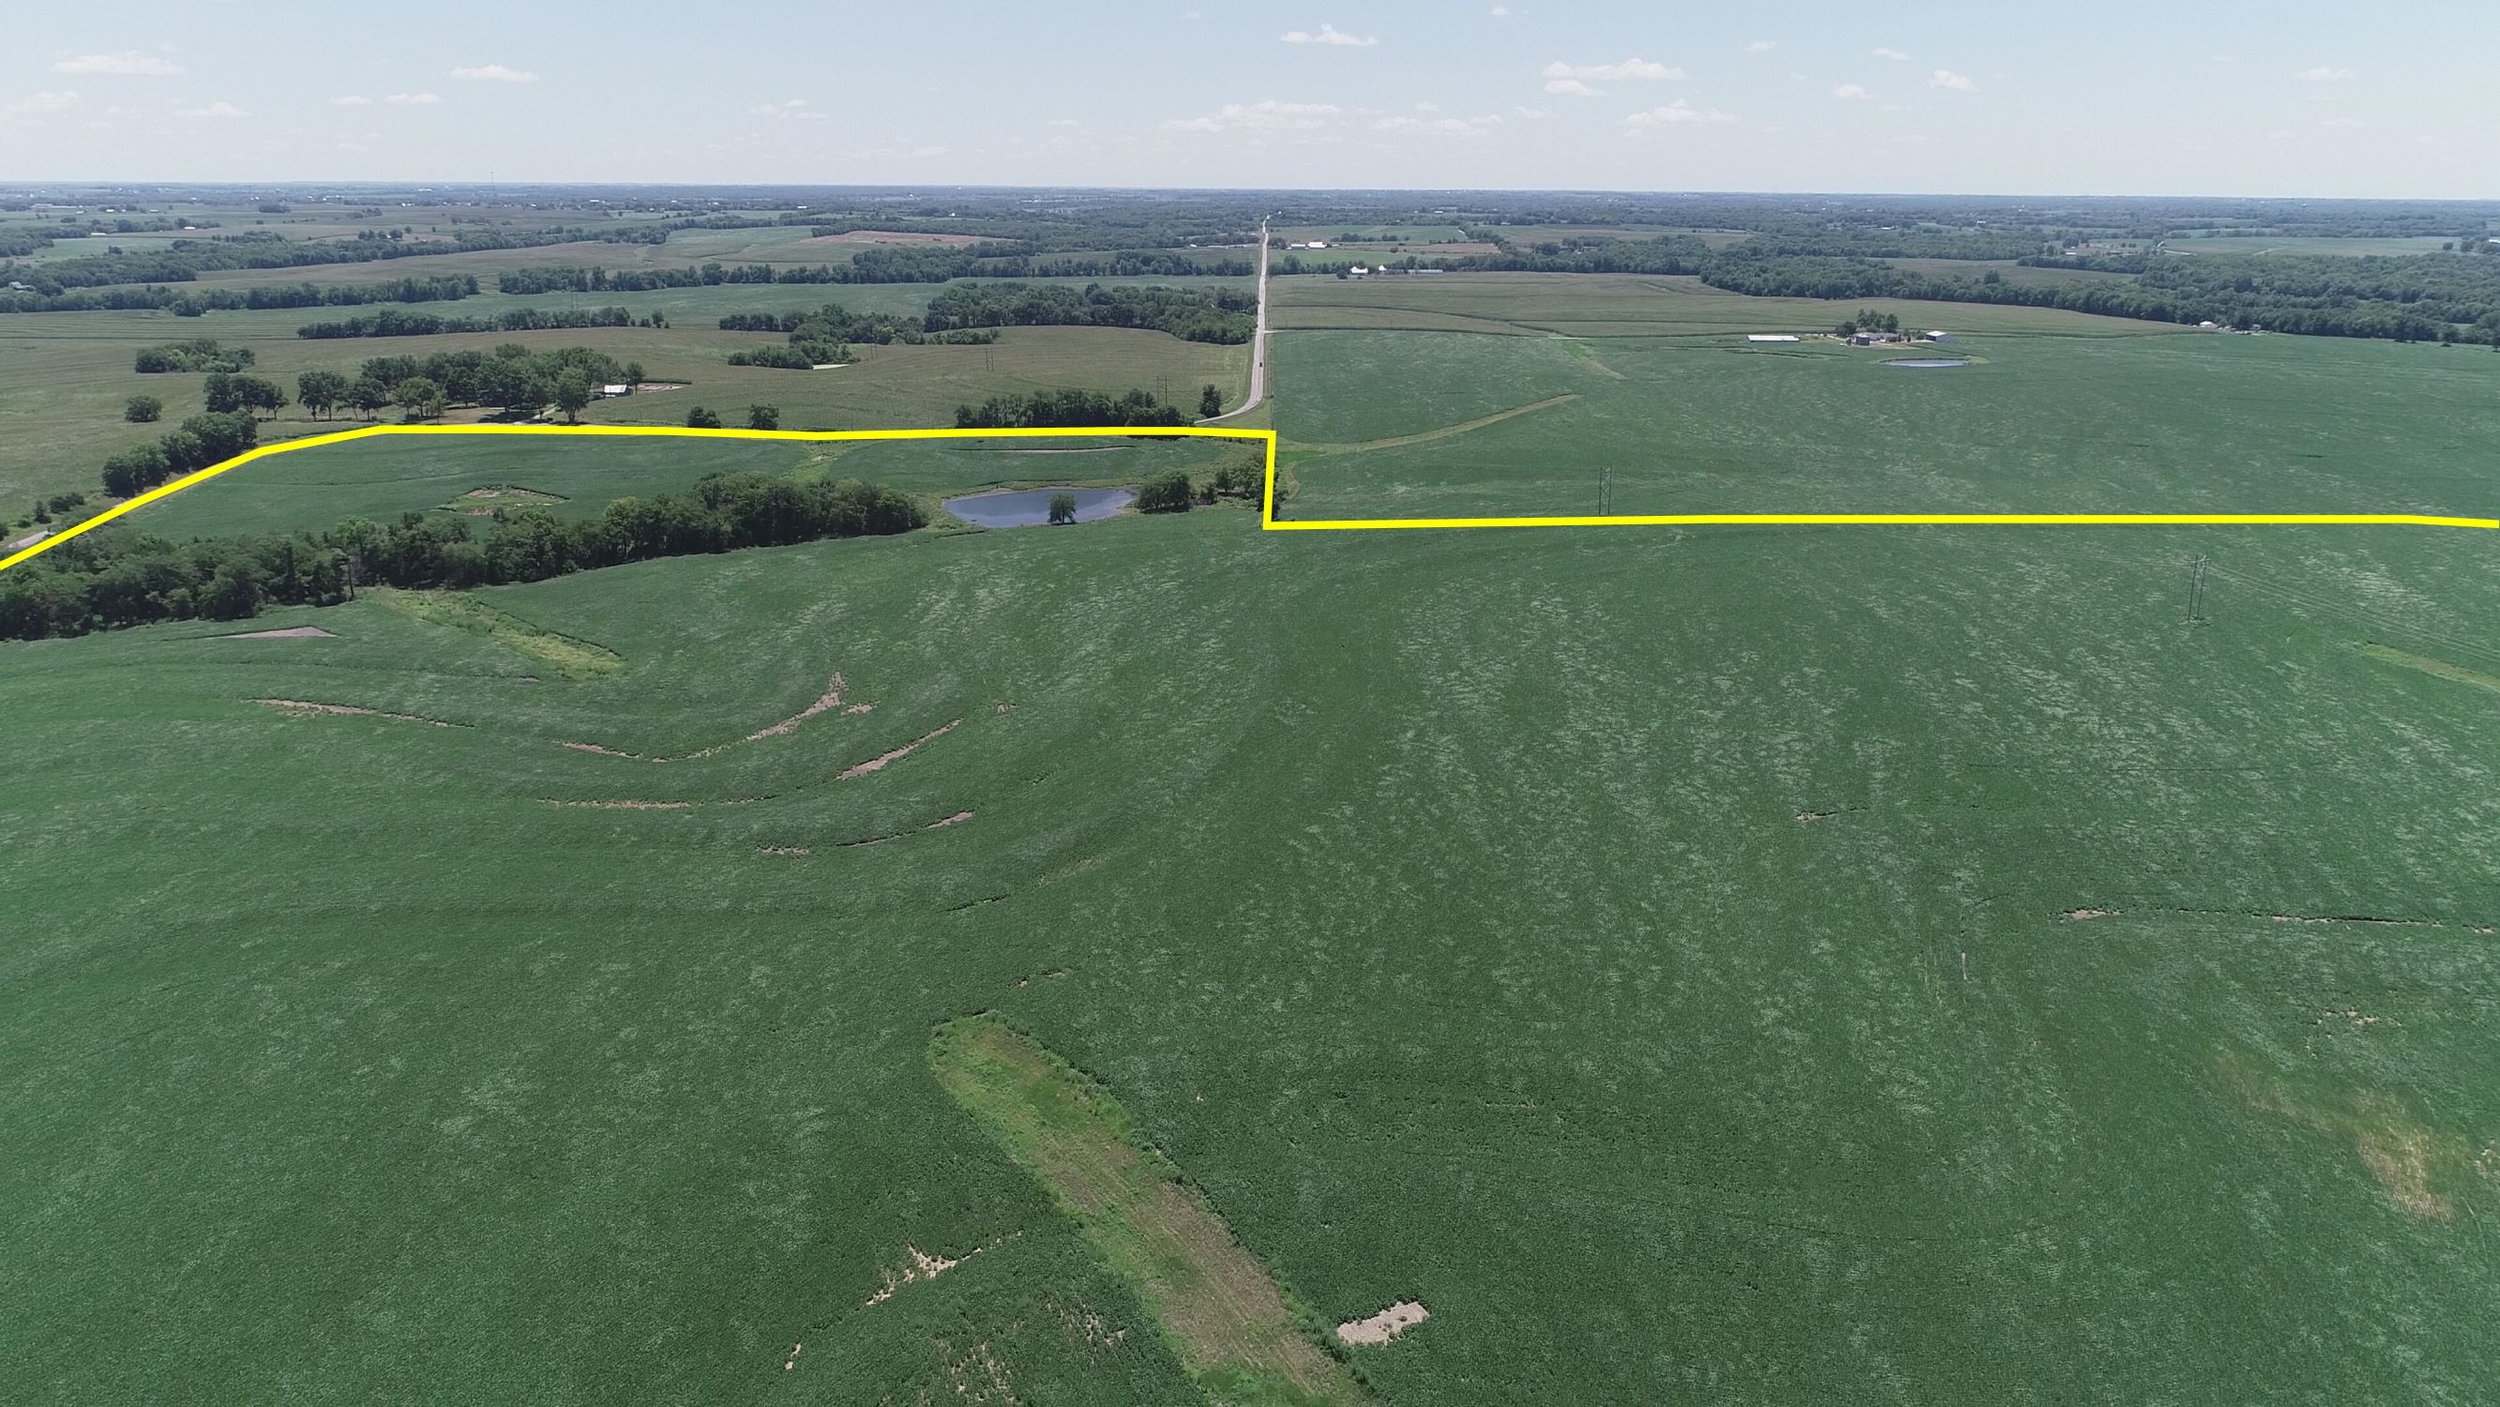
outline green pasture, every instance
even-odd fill
[[[1382,1402],[2475,1396],[2495,1293],[2479,1223],[2500,1210],[2482,1152],[2500,1129],[2490,1049],[2495,863],[2490,691],[2354,647],[2500,670],[2485,543],[2419,532],[1652,531],[1343,537],[1256,533],[1240,512],[856,543],[650,564],[483,595],[499,613],[622,657],[621,672],[568,681],[522,650],[374,602],[253,622],[321,624],[334,640],[230,641],[203,624],[0,650],[10,927],[0,1051],[12,1144],[0,1204],[17,1255],[0,1306],[22,1349],[0,1371],[24,1400],[389,1396],[420,1380],[449,1398],[910,1400],[1002,1380],[1023,1400],[1188,1401],[1185,1376],[1130,1288],[927,1071],[934,1026],[995,1009],[1091,1074],[1251,1252],[1328,1324],[1418,1298],[1431,1322],[1355,1361]],[[364,707],[457,725],[279,712],[260,697]],[[2205,625],[2184,625],[2189,557],[2215,561]],[[962,1263],[870,1305],[918,1250]],[[747,744],[820,698],[838,671],[843,706]],[[924,738],[880,773],[840,772]]]
[[[407,436],[309,448],[256,461],[135,511],[126,520],[140,530],[175,539],[330,529],[356,516],[383,523],[408,513],[491,513],[496,502],[463,497],[484,488],[517,488],[562,500],[531,505],[564,520],[594,516],[619,497],[682,493],[708,473],[757,473],[800,480],[859,479],[930,497],[1014,487],[1133,484],[1167,468],[1205,477],[1221,459],[1265,451],[1255,443],[1120,439],[821,442],[609,437],[565,439],[471,436]]]
[[[1303,517],[1489,516],[1597,513],[1607,478],[1616,514],[1707,512],[2378,512],[2500,517],[2500,480],[2484,447],[2500,434],[2500,358],[2467,350],[2331,339],[2221,337],[2177,332],[2132,338],[1969,334],[1944,347],[1853,349],[1829,341],[1762,347],[1732,337],[1564,341],[1435,333],[1311,331],[1280,334],[1274,350],[1279,428],[1301,490],[1292,512]],[[1401,444],[1379,444],[1563,396],[1575,399],[1477,428]],[[1935,356],[1976,357],[1977,364],[1947,371],[1890,368],[1885,359]],[[1366,394],[1337,398],[1324,389],[1360,374]]]
[[[740,424],[749,403],[778,404],[790,429],[951,426],[957,404],[1053,386],[1118,392],[1141,386],[1193,407],[1199,387],[1214,381],[1233,405],[1246,394],[1247,348],[1182,342],[1162,334],[1122,329],[1008,328],[994,347],[860,347],[857,364],[834,373],[728,367],[730,352],[781,343],[779,334],[719,332],[715,324],[725,313],[808,311],[833,301],[855,311],[916,315],[944,285],[912,285],[722,285],[640,294],[493,295],[417,307],[448,316],[489,316],[511,308],[628,307],[638,317],[661,311],[671,326],[332,340],[297,339],[297,327],[373,311],[361,308],[236,311],[185,319],[163,311],[0,315],[0,522],[13,521],[37,497],[95,486],[98,468],[112,453],[154,440],[204,405],[203,376],[134,373],[131,361],[140,348],[205,336],[255,351],[255,373],[276,379],[292,396],[297,373],[321,368],[352,374],[365,358],[519,344],[541,349],[586,345],[643,365],[652,379],[686,382],[688,389],[633,401],[603,402],[585,418],[626,423],[682,423],[688,404],[701,403]],[[338,429],[291,406],[262,430],[264,440]],[[164,423],[132,426],[120,420],[126,400],[141,393],[164,401]]]
[[[1709,287],[1696,278],[1670,276],[1455,273],[1381,276],[1359,280],[1312,276],[1273,280],[1271,323],[1278,329],[1343,328],[1433,330],[1595,337],[1687,336],[1753,332],[1822,332],[1862,309],[1896,313],[1907,327],[2080,336],[2134,335],[2177,331],[2175,326],[2045,309],[1884,299],[1830,300],[1749,297]]]

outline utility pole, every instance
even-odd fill
[[[2201,606],[2203,588],[2208,562],[2207,558],[2201,555],[2192,563],[2191,592],[2187,623],[2192,625],[2204,622]]]

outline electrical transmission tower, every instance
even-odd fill
[[[2208,559],[2201,555],[2192,563],[2191,589],[2187,623],[2192,624],[2205,623],[2205,618],[2202,612],[2202,602]]]
[[[1611,497],[1612,475],[1611,466],[1601,467],[1600,498],[1598,516],[1611,516]]]

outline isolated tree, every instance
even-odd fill
[[[645,379],[645,369],[640,362],[628,362],[624,368],[624,382],[629,387],[629,391],[638,390],[639,386]]]
[[[756,430],[779,430],[779,419],[777,407],[765,404],[757,403],[749,407],[749,428]]]
[[[701,406],[694,406],[689,411],[685,421],[687,428],[710,429],[722,428],[722,423],[716,414]]]
[[[351,387],[349,380],[341,373],[329,371],[312,371],[299,374],[297,381],[297,399],[314,418],[325,418],[347,400]]]
[[[593,397],[593,389],[587,373],[578,368],[567,369],[557,378],[553,391],[553,401],[564,413],[568,423],[576,423],[579,411],[590,403]]]
[[[391,391],[377,378],[365,375],[352,383],[346,395],[346,403],[367,419],[372,419],[383,409],[392,403]]]
[[[391,391],[391,401],[402,407],[408,424],[432,419],[440,415],[446,403],[442,387],[431,379],[420,376],[404,379]]]
[[[224,413],[238,408],[241,403],[236,374],[225,372],[208,374],[203,385],[207,409],[213,413]]]
[[[1199,407],[1201,419],[1212,419],[1222,414],[1223,398],[1218,387],[1213,384],[1206,384],[1202,390]]]
[[[124,419],[132,423],[151,423],[160,420],[163,407],[161,399],[150,395],[138,395],[130,398],[125,406]]]
[[[1069,492],[1057,492],[1050,497],[1048,508],[1048,524],[1053,525],[1074,524],[1077,519],[1077,506],[1074,494]]]

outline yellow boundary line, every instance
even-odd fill
[[[2232,526],[2265,525],[2403,526],[2500,530],[2500,519],[2408,514],[1909,514],[1777,513],[1318,520],[1278,521],[1274,516],[1279,434],[1273,430],[1201,426],[1061,427],[1026,429],[895,429],[796,431],[593,425],[375,425],[267,444],[145,492],[86,521],[0,559],[0,570],[8,569],[141,508],[265,457],[366,439],[412,435],[642,437],[810,442],[1113,437],[1230,439],[1264,442],[1266,459],[1261,529],[1302,532],[1446,529],[1736,525],[1977,525]]]

